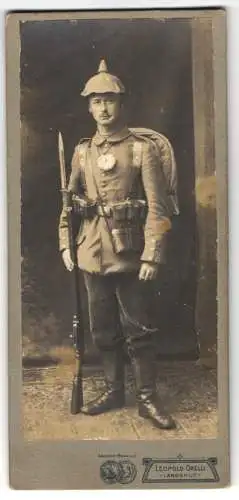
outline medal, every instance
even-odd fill
[[[107,171],[112,170],[116,163],[116,160],[113,154],[109,153],[110,154],[102,154],[98,157],[97,162],[98,167],[102,170],[105,171]]]

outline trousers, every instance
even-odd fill
[[[105,275],[84,272],[84,279],[88,297],[89,317],[91,333],[94,341],[99,350],[104,351],[112,351],[118,349],[126,342],[129,354],[135,354],[140,351],[153,347],[157,337],[158,329],[155,319],[155,309],[157,302],[157,294],[153,282],[139,280],[138,276],[138,272],[118,273]]]

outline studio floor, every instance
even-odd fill
[[[130,367],[127,367],[126,380],[126,408],[93,417],[80,414],[73,416],[69,411],[74,367],[73,358],[69,357],[52,366],[24,366],[23,371],[23,428],[25,439],[30,440],[57,440],[61,439],[68,440],[90,439],[97,440],[137,440],[211,438],[215,438],[217,434],[218,415],[217,410],[217,391],[216,370],[206,368],[194,361],[166,362],[158,362],[158,392],[163,399],[167,408],[178,422],[176,430],[164,431],[153,428],[149,421],[140,418],[137,414],[134,383]],[[84,367],[84,397],[86,401],[94,398],[103,388],[103,374],[100,367]]]

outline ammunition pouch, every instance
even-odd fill
[[[97,215],[112,218],[113,223],[117,224],[121,222],[130,221],[140,221],[142,224],[146,217],[147,211],[146,201],[137,199],[133,200],[126,200],[121,202],[104,205],[103,210],[101,205],[94,201],[81,197],[77,195],[73,194],[72,199],[73,213],[80,216],[84,219],[90,219]]]
[[[83,219],[91,219],[97,215],[110,220],[109,230],[111,234],[112,241],[115,253],[121,253],[127,251],[142,251],[144,244],[144,233],[143,228],[147,213],[147,205],[145,200],[137,199],[128,199],[124,201],[105,205],[73,194],[72,199],[73,210],[74,214],[78,215]]]
[[[135,199],[130,200],[126,200],[122,202],[115,203],[111,205],[112,216],[113,222],[118,223],[125,221],[138,221],[142,224],[146,217],[147,213],[147,208],[145,200]]]

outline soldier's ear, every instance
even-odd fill
[[[91,98],[89,98],[88,101],[88,109],[89,113],[92,113],[91,102]]]
[[[120,105],[121,109],[124,109],[125,107],[125,96],[124,95],[120,95]]]

